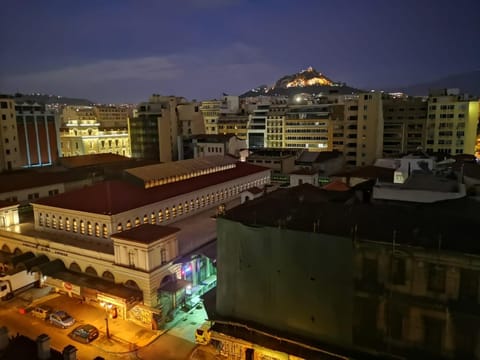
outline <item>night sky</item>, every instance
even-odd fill
[[[85,98],[100,102],[129,102],[146,101],[151,93],[182,96],[199,100],[218,98],[224,93],[238,95],[258,85],[272,84],[280,77],[312,66],[335,81],[342,81],[354,87],[377,89],[414,84],[453,74],[480,69],[480,1],[408,0],[183,0],[84,0],[80,1],[34,0],[3,1],[0,7],[0,92],[38,92]]]

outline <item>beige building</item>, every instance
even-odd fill
[[[87,106],[66,106],[62,111],[62,124],[60,130],[60,150],[63,157],[94,154],[111,153],[129,157],[131,156],[130,141],[127,124],[128,124],[128,109],[118,106],[103,106],[102,105],[93,107]]]
[[[15,110],[15,103],[13,99],[6,97],[0,98],[0,135],[1,139],[0,144],[0,171],[11,170],[20,168],[23,164],[21,156],[19,143]]]
[[[202,101],[201,104],[200,109],[204,119],[205,133],[208,134],[218,134],[218,121],[220,114],[220,107],[223,101],[217,100],[208,100],[206,101]]]
[[[150,97],[148,102],[139,103],[133,117],[129,122],[129,127],[130,139],[132,146],[132,157],[164,162],[168,162],[175,161],[182,158],[181,147],[182,143],[181,138],[185,136],[200,134],[205,133],[204,122],[199,103],[195,102],[188,102],[184,97],[164,96],[155,94]]]
[[[246,140],[248,132],[248,124],[249,118],[248,114],[221,114],[218,120],[218,134],[225,135],[233,135],[237,136],[240,140]]]
[[[194,236],[183,235],[182,242],[177,239],[178,229],[171,225],[240,197],[241,192],[254,186],[262,187],[270,181],[270,171],[265,168],[235,161],[229,157],[211,157],[200,159],[128,169],[125,180],[102,182],[50,198],[40,199],[33,204],[34,222],[17,224],[0,230],[0,247],[3,251],[14,254],[32,252],[37,256],[46,255],[51,263],[56,263],[55,269],[65,269],[109,281],[114,284],[136,290],[141,294],[142,304],[148,307],[160,307],[166,313],[174,304],[176,298],[164,297],[161,292],[180,293],[189,282],[195,286],[198,278],[192,278],[190,282],[182,280],[186,275],[181,272],[182,262],[173,262],[180,256],[185,256],[212,239],[198,234]],[[51,272],[44,269],[49,285],[64,291],[62,278],[56,278],[51,265],[47,265]],[[128,298],[121,301],[109,298],[108,303],[115,301],[124,313],[129,309]],[[73,291],[70,286],[69,295],[82,296],[75,286]],[[10,210],[8,203],[4,209]],[[113,293],[103,294],[102,298]]]
[[[415,152],[419,148],[424,146],[426,131],[427,112],[428,104],[425,98],[415,97],[386,96],[383,100],[384,126],[383,152],[384,156],[396,156],[403,154]]]
[[[427,152],[437,152],[454,155],[463,153],[468,154],[474,154],[476,145],[477,133],[477,128],[479,117],[479,101],[465,98],[465,96],[460,94],[458,89],[445,89],[438,91],[432,92],[428,99],[428,112],[425,143],[425,148]]]

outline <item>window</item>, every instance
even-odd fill
[[[74,232],[76,233],[78,229],[77,226],[77,220],[75,219],[73,219],[73,232]]]
[[[100,228],[98,223],[95,223],[95,235],[96,237],[100,237]]]
[[[160,250],[161,264],[162,265],[163,265],[167,263],[166,249],[161,248],[163,249]]]
[[[132,225],[130,220],[128,220],[126,224],[126,229],[131,229]]]
[[[158,218],[160,224],[163,220],[163,214],[161,210],[160,209],[158,213]]]
[[[424,331],[424,344],[426,349],[435,354],[438,354],[442,352],[443,333],[444,327],[444,322],[441,320],[429,317],[423,317]]]
[[[85,234],[85,224],[83,220],[80,220],[80,232],[81,234]]]
[[[406,281],[406,263],[405,258],[396,257],[392,257],[391,272],[391,278],[392,284],[399,285],[404,285]]]
[[[65,222],[66,231],[70,231],[71,230],[70,221],[68,217],[67,219],[66,217]]]
[[[91,236],[93,233],[93,228],[91,222],[87,222],[87,235]]]
[[[445,270],[444,266],[439,265],[435,264],[430,264],[428,268],[428,277],[427,290],[434,292],[445,292]]]

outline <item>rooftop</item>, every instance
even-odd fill
[[[34,204],[43,205],[72,210],[98,214],[107,214],[112,215],[171,198],[177,196],[236,179],[241,177],[269,170],[266,168],[251,164],[241,162],[237,162],[235,167],[230,169],[209,174],[199,176],[184,180],[157,186],[146,189],[123,180],[114,180],[97,183],[91,186],[36,201]]]
[[[329,192],[307,184],[291,188],[281,189],[228,210],[224,218],[242,223],[249,226],[281,227],[301,231],[322,233],[371,241],[390,242],[394,241],[398,244],[466,253],[480,254],[480,245],[478,238],[480,203],[472,199],[464,198],[427,204],[371,203],[363,203],[356,200],[351,191],[339,192]]]
[[[358,167],[351,170],[343,171],[336,173],[331,176],[336,177],[343,177],[352,178],[352,177],[368,179],[378,179],[385,182],[393,182],[394,175],[395,169],[369,165],[369,166]]]
[[[112,235],[113,238],[127,240],[145,244],[149,244],[168,236],[177,233],[181,229],[174,227],[167,226],[148,224],[144,224],[137,227],[118,233]]]

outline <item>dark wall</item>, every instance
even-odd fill
[[[220,217],[217,221],[217,312],[224,316],[258,323],[270,328],[311,339],[331,342],[344,345],[350,345],[352,341],[353,281],[353,252],[351,239],[311,233],[266,227],[250,227]]]

